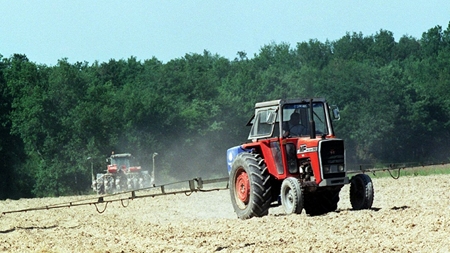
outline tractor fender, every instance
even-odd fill
[[[228,174],[230,174],[232,168],[232,164],[238,154],[244,152],[251,152],[251,149],[245,149],[241,146],[234,146],[236,147],[229,148],[227,151],[227,162]]]

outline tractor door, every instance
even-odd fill
[[[252,127],[248,138],[257,146],[259,147],[269,170],[272,175],[285,175],[283,161],[286,153],[285,148],[281,143],[281,125],[278,113],[278,106],[272,106],[274,107],[258,108],[256,111],[254,116],[249,123]],[[295,154],[295,147],[294,152]]]
[[[272,137],[274,131],[275,123],[277,115],[276,111],[276,107],[274,108],[262,108],[257,110],[254,116],[249,123],[252,127],[248,139],[255,141]]]

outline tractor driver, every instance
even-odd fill
[[[287,123],[285,129],[284,133],[284,137],[291,136],[299,136],[303,134],[304,134],[306,127],[301,124],[300,119],[300,114],[296,112],[295,112],[291,114],[290,119]]]

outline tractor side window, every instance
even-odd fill
[[[258,114],[258,122],[257,135],[270,135],[271,133],[271,126],[268,121],[269,118],[268,111],[260,111]]]
[[[249,138],[256,137],[267,137],[271,136],[273,127],[274,125],[274,118],[273,110],[261,110],[257,112],[257,113],[251,129]]]

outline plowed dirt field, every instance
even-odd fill
[[[94,205],[58,209],[2,214],[0,218],[0,251],[9,252],[378,252],[450,252],[450,175],[433,175],[431,176],[401,177],[397,181],[391,178],[373,179],[375,198],[372,210],[352,211],[349,199],[349,187],[345,186],[342,190],[337,211],[320,216],[311,217],[303,213],[299,215],[284,215],[281,207],[271,208],[268,216],[246,220],[237,219],[232,207],[228,190],[203,193],[194,193],[189,196],[181,194],[150,198],[135,199],[127,203],[116,202],[110,203],[104,213],[98,214]],[[0,212],[37,207],[79,200],[90,196],[10,200],[0,201]],[[129,204],[126,208],[121,204]]]

